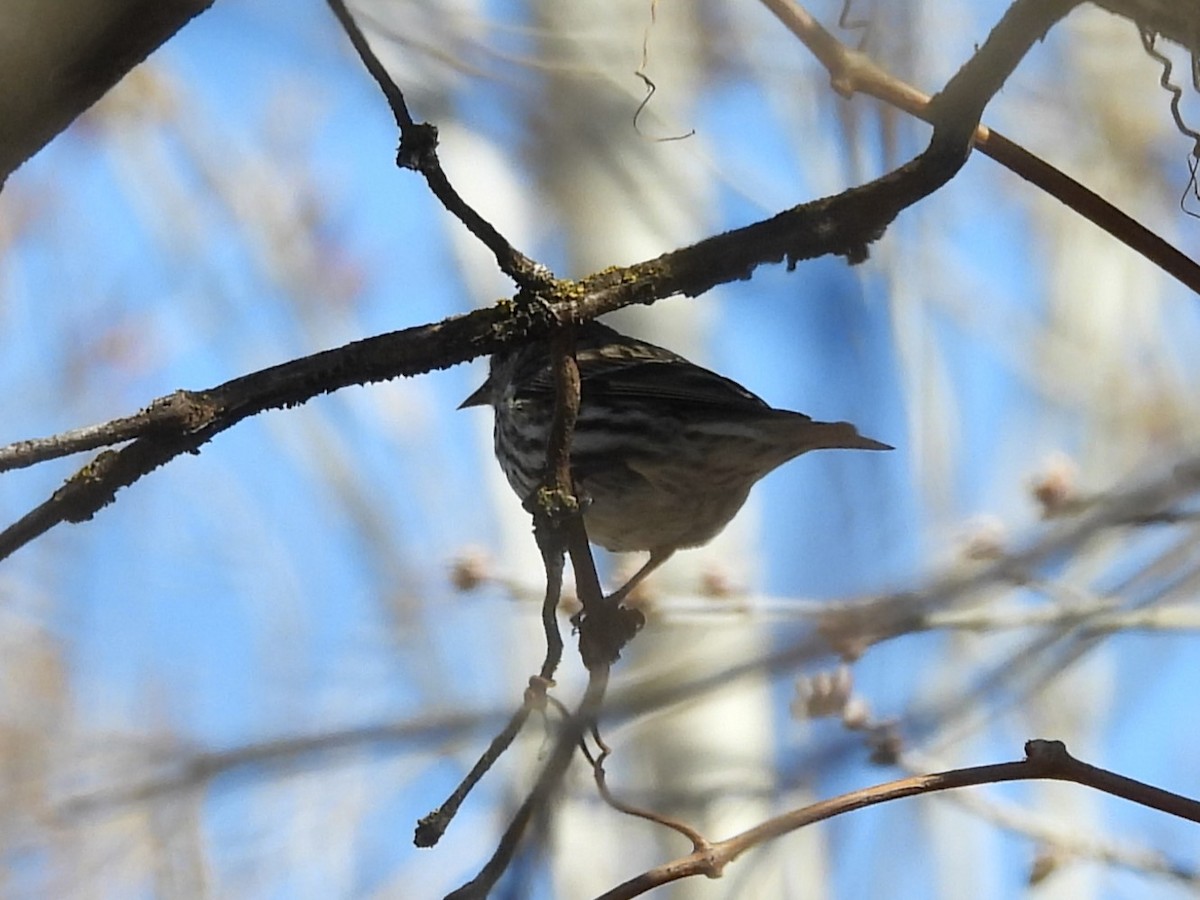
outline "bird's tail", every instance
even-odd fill
[[[882,451],[895,449],[890,445],[861,435],[853,424],[846,422],[817,422],[797,413],[781,421],[791,433],[791,440],[797,454],[820,449],[850,449]]]

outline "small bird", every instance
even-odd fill
[[[721,531],[744,504],[753,485],[766,474],[796,456],[815,449],[891,450],[889,445],[861,436],[852,424],[818,422],[801,413],[775,409],[736,382],[701,367],[668,350],[623,334],[597,322],[588,322],[576,328],[576,350],[581,386],[579,412],[570,449],[572,476],[582,502],[588,539],[612,552],[649,551],[649,561],[614,595],[620,600],[678,549],[704,545]],[[555,400],[554,380],[547,342],[537,342],[494,353],[486,381],[458,407],[492,405],[494,412],[494,452],[512,488],[524,502],[542,483]]]

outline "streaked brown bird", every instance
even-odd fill
[[[581,382],[580,408],[570,451],[575,489],[584,500],[584,518],[589,539],[612,552],[649,551],[649,560],[617,594],[622,597],[679,549],[702,545],[717,535],[743,506],[754,483],[778,466],[813,449],[891,450],[889,445],[861,436],[852,424],[818,422],[800,413],[775,409],[736,382],[694,364],[671,351],[622,334],[598,322],[589,322],[576,329],[576,350]],[[523,501],[542,483],[555,400],[554,380],[547,343],[539,342],[493,354],[487,379],[459,408],[491,404],[495,413],[494,452],[510,484]]]

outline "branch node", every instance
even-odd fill
[[[547,705],[548,697],[548,691],[556,685],[552,679],[536,675],[530,677],[524,696],[524,702],[531,710],[544,711]]]
[[[402,131],[396,158],[397,165],[402,168],[424,173],[431,166],[438,167],[436,150],[438,143],[438,130],[435,125],[428,123],[415,123]]]
[[[641,611],[633,608],[604,602],[591,610],[585,609],[571,619],[579,634],[579,647],[582,660],[589,671],[599,666],[610,666],[618,660],[625,645],[632,640],[645,624],[645,616]]]
[[[1067,751],[1065,743],[1059,740],[1032,739],[1026,742],[1024,746],[1026,761],[1039,767],[1048,770],[1060,768],[1063,763],[1073,759]]]

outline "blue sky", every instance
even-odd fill
[[[446,577],[453,558],[474,547],[505,577],[537,582],[503,555],[516,498],[493,499],[484,411],[453,412],[484,371],[479,363],[391,384],[351,389],[245,423],[132,487],[88,524],[60,527],[7,561],[0,578],[9,633],[30,627],[61,675],[62,784],[133,783],[199,751],[220,753],[270,740],[462,713],[503,714],[539,661],[535,604],[497,585],[459,595]],[[415,174],[396,170],[391,117],[321,4],[224,0],[155,54],[152,73],[55,141],[9,180],[0,214],[21,226],[0,270],[0,372],[9,398],[0,442],[44,435],[129,413],[175,388],[200,388],[315,350],[464,311],[478,301],[452,241],[455,230]],[[893,454],[817,454],[775,472],[755,493],[752,595],[826,601],[918,586],[960,560],[957,547],[985,515],[1017,546],[1040,533],[1028,485],[1056,451],[1073,459],[1086,490],[1106,491],[1179,458],[1200,431],[1187,411],[1197,368],[1181,347],[1197,326],[1193,299],[1133,261],[1130,280],[1146,292],[1126,315],[1128,359],[1107,359],[1102,326],[1130,300],[1107,283],[1095,287],[1095,326],[1061,299],[1075,273],[1055,245],[1058,226],[1030,188],[977,155],[947,188],[903,215],[860,267],[835,258],[764,269],[695,305],[708,319],[703,360],[777,405],[854,423],[898,448]],[[468,877],[486,856],[527,773],[514,761],[489,777],[441,847],[418,853],[408,845],[413,822],[435,805],[487,741],[494,719],[473,730],[236,768],[172,797],[197,820],[170,833],[199,846],[207,892],[221,896],[436,896]],[[698,236],[731,228],[878,173],[921,149],[927,127],[899,118],[885,134],[870,100],[834,101],[802,52],[760,24],[772,42],[705,83],[686,120],[698,139],[644,148],[617,135],[613,157],[645,151],[656,166],[710,166],[706,218],[688,224]],[[973,764],[1015,758],[1026,737],[1078,736],[1089,761],[1195,796],[1198,772],[1181,734],[1196,661],[1192,635],[1166,631],[1114,635],[1034,698],[978,698],[979,723],[950,748],[912,733],[913,748]],[[1028,836],[920,801],[850,815],[827,829],[830,895],[950,896],[955,852],[941,829],[956,821],[979,881],[970,896],[1017,897],[1035,846]],[[530,152],[541,133],[526,122],[538,73],[492,59],[499,80],[453,74],[440,83],[405,85],[419,115],[453,117],[510,167],[540,242],[523,248],[562,270],[570,243]],[[876,646],[854,665],[856,688],[879,718],[899,717],[970,686],[1030,634],[912,634]],[[789,724],[790,670],[770,683],[775,762],[820,797],[894,777],[836,723]],[[1035,609],[1064,602],[1063,588],[1128,601],[1119,579],[1188,535],[1184,530],[1112,539],[1076,560],[1060,561],[1027,590],[998,591],[987,600]],[[133,802],[71,819],[68,828],[102,862],[93,874],[107,897],[166,895],[163,883],[137,861],[163,809]],[[1076,32],[1051,37],[988,111],[1017,138],[1024,128],[1049,156],[1055,104],[1038,90],[1063,72],[1063,91],[1077,87]],[[1043,815],[1075,815],[1095,829],[1191,860],[1192,832],[1161,815],[1092,795],[1073,810],[1033,787],[995,791]],[[22,895],[44,895],[79,859],[50,833],[23,821],[8,856]],[[1054,888],[1110,897],[1183,894],[1163,880],[1078,861]],[[10,521],[41,500],[86,459],[78,457],[4,475],[0,505]],[[984,24],[894,57],[934,85],[987,33]],[[504,2],[485,11],[505,28],[483,32],[487,46],[532,53],[526,7]],[[1104,133],[1074,135],[1088,150],[1066,161],[1103,180],[1121,165],[1101,157]],[[1194,254],[1195,231],[1164,203],[1142,211]],[[812,626],[800,612],[762,620],[767,650]],[[1121,265],[1123,248],[1079,244],[1083,272]],[[1145,66],[1145,102],[1167,117],[1154,66]],[[815,101],[790,120],[779,105],[792,86]],[[376,34],[420,72],[420,50]],[[1110,383],[1111,409],[1093,399],[1092,372]],[[522,230],[520,210],[500,204],[503,230]],[[1001,4],[977,2],[973,21],[992,22]],[[552,896],[546,868],[534,863],[538,896]],[[897,852],[896,833],[912,833],[922,850]],[[846,114],[858,116],[856,152],[847,146]],[[1174,185],[1178,171],[1145,174],[1150,185]],[[817,769],[808,764],[830,746],[845,748]],[[1169,127],[1146,138],[1178,149]],[[561,685],[568,703],[578,671]]]

